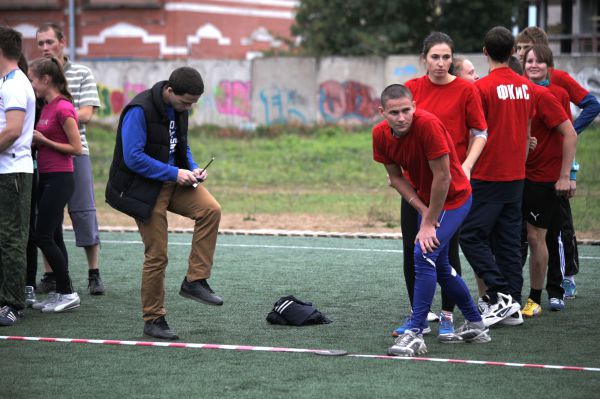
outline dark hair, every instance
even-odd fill
[[[49,30],[52,30],[55,34],[56,38],[60,41],[64,38],[64,34],[61,28],[58,24],[51,22],[46,22],[39,27],[36,33],[36,37],[38,33],[45,32]]]
[[[0,26],[0,48],[2,51],[4,57],[9,60],[18,61],[21,55],[22,51],[22,35],[17,31],[9,27]]]
[[[452,39],[446,34],[442,32],[432,32],[424,39],[423,43],[423,47],[421,53],[423,57],[426,57],[431,48],[436,45],[441,44],[446,44],[450,47],[452,55],[454,54],[454,44]]]
[[[28,72],[28,63],[26,57],[23,55],[25,54],[21,54],[18,61],[18,66],[22,71],[26,76]]]
[[[506,28],[501,26],[496,26],[487,32],[484,38],[484,45],[488,55],[494,61],[502,63],[507,62],[512,54],[514,47],[514,37],[510,31]]]
[[[171,74],[168,81],[167,86],[173,89],[174,94],[179,95],[189,94],[192,95],[202,95],[204,91],[204,84],[200,74],[196,69],[189,67],[181,67],[174,70]]]
[[[399,84],[393,84],[386,87],[383,91],[381,95],[380,102],[381,100],[381,106],[385,108],[385,106],[388,100],[394,99],[407,98],[412,101],[413,97],[411,92],[406,86]]]
[[[536,26],[531,27],[527,27],[516,36],[515,43],[526,43],[541,44],[548,45],[548,38],[546,33],[543,29]]]
[[[29,67],[30,71],[38,77],[49,76],[52,82],[52,86],[58,89],[59,92],[70,101],[73,102],[73,98],[68,89],[68,84],[62,67],[56,58],[52,57],[53,58],[38,58],[31,63]]]
[[[513,56],[511,56],[508,61],[508,65],[513,71],[519,75],[523,75],[523,66],[517,57]]]
[[[525,52],[523,59],[523,68],[526,63],[526,59],[528,54],[533,51],[535,55],[539,62],[546,63],[549,68],[554,68],[553,54],[551,50],[547,45],[541,44],[535,44]]]

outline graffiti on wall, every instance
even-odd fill
[[[298,123],[303,124],[308,122],[303,110],[307,105],[307,99],[295,89],[287,89],[279,87],[271,87],[273,88],[260,90],[259,95],[264,112],[264,122],[266,125],[275,124]]]
[[[121,89],[112,89],[102,84],[98,84],[98,93],[100,98],[101,106],[97,113],[98,117],[107,117],[120,114],[124,107],[139,93],[147,89],[146,84],[136,83],[124,83],[123,88]]]
[[[319,91],[319,110],[322,117],[326,122],[337,122],[341,120],[348,120],[355,119],[361,122],[368,122],[375,118],[378,114],[378,109],[380,102],[375,90],[370,86],[356,81],[350,80],[341,82],[334,80],[328,80],[320,84]]]
[[[213,90],[213,94],[215,102],[215,108],[219,114],[226,115],[238,116],[249,119],[251,116],[251,82],[247,81],[237,81],[221,80]]]

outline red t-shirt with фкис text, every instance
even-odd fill
[[[533,83],[517,74],[507,67],[500,67],[491,71],[487,76],[476,81],[475,85],[480,94],[484,112],[488,125],[488,140],[471,174],[471,178],[486,181],[511,181],[525,179],[525,161],[528,148],[528,126],[535,113]]]

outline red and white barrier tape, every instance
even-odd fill
[[[30,341],[64,343],[76,343],[110,345],[117,345],[151,347],[165,347],[199,349],[207,349],[272,352],[302,353],[326,354],[330,352],[335,355],[336,350],[310,349],[283,347],[273,347],[242,345],[211,344],[201,343],[160,342],[150,341],[107,340],[93,339],[83,339],[40,337],[6,336],[0,336],[0,340],[15,341]],[[415,357],[404,357],[380,355],[356,354],[348,353],[347,357],[379,359],[421,361],[446,363],[483,365],[494,366],[545,369],[577,371],[590,371],[599,372],[600,368],[572,366],[537,364],[519,363],[488,361],[437,358]]]

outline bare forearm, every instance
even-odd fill
[[[428,210],[424,216],[424,222],[432,224],[436,224],[439,216],[442,211],[448,192],[451,178],[449,174],[447,175],[440,175],[438,176],[434,175],[432,182],[429,207]]]

